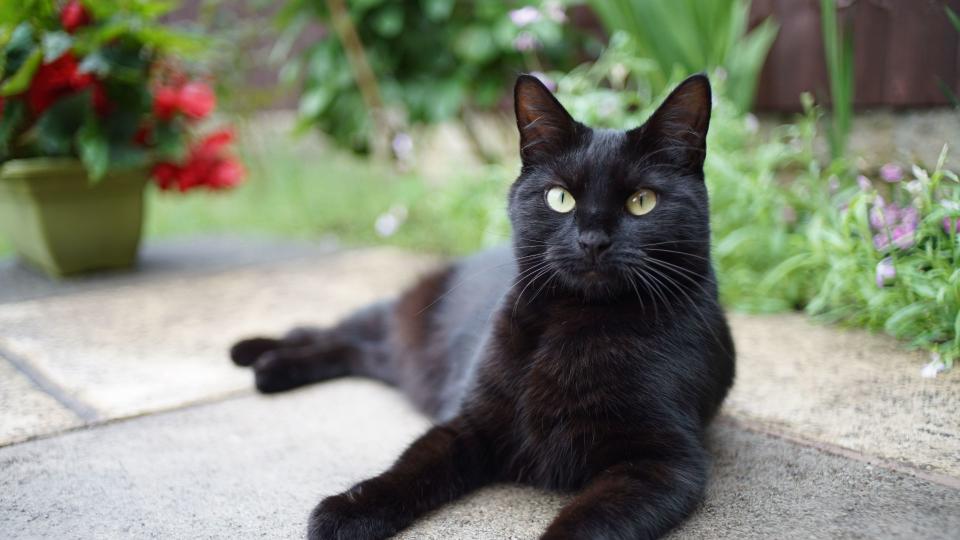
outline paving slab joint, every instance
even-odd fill
[[[21,373],[39,390],[48,395],[87,424],[101,421],[101,414],[92,406],[73,396],[67,391],[37,369],[27,359],[0,347],[0,357],[8,361],[15,369]]]
[[[873,455],[834,444],[808,438],[787,430],[779,429],[761,421],[722,414],[715,420],[719,423],[738,429],[780,439],[793,444],[806,447],[835,456],[857,461],[894,472],[915,477],[950,488],[960,490],[960,478],[938,472],[926,470],[914,464]]]

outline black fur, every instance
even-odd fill
[[[702,496],[709,466],[702,433],[730,387],[734,372],[734,349],[718,299],[709,246],[708,204],[702,169],[710,111],[710,90],[707,78],[697,75],[682,83],[645,125],[628,132],[591,129],[573,120],[545,87],[532,77],[520,76],[515,93],[523,168],[508,197],[514,245],[464,259],[426,278],[395,301],[372,306],[331,329],[295,331],[280,339],[259,338],[238,343],[230,353],[238,365],[254,367],[257,388],[268,393],[344,375],[370,376],[398,386],[437,424],[411,445],[388,471],[322,501],[310,516],[308,537],[316,539],[368,539],[389,537],[425,513],[483,485],[503,480],[578,493],[543,534],[544,539],[637,539],[659,537],[690,514]],[[640,188],[653,189],[659,200],[651,213],[637,217],[626,211],[626,200]],[[574,211],[559,214],[546,205],[545,192],[556,185],[566,188],[577,201]]]

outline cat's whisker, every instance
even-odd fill
[[[515,302],[512,314],[511,319],[515,318],[518,307],[521,299],[526,289],[540,277],[551,269],[548,267],[543,269],[527,282],[525,286],[521,290]]]
[[[694,312],[698,317],[702,323],[702,328],[710,333],[714,340],[718,344],[723,342],[716,333],[701,310],[697,302],[691,298],[680,284],[662,272],[652,268],[649,269],[675,285],[677,290],[687,299]],[[700,286],[702,291],[703,291],[702,285]],[[692,282],[698,285],[698,283]]]
[[[657,264],[669,269],[673,269],[679,272],[682,272],[681,276],[686,277],[684,274],[691,276],[694,278],[700,279],[710,283],[715,284],[715,279],[707,275],[701,274],[673,263],[654,257],[649,257],[644,260],[650,263]],[[688,277],[693,282],[699,285],[699,283]]]
[[[710,261],[709,257],[706,257],[690,253],[674,250],[659,248],[645,248],[646,251],[662,252],[667,253],[671,253],[685,256],[686,257],[691,257],[703,260],[704,261]]]

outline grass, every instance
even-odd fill
[[[244,184],[231,192],[167,193],[150,190],[146,230],[147,238],[178,236],[200,233],[261,234],[299,238],[335,237],[346,244],[388,244],[420,250],[459,254],[474,249],[491,238],[491,222],[497,221],[490,211],[490,196],[503,197],[508,184],[509,172],[498,167],[472,170],[438,189],[416,174],[398,172],[385,165],[367,162],[335,150],[296,151],[286,140],[243,153],[250,173]],[[378,234],[374,225],[378,217],[393,209],[407,216],[395,233],[385,238]]]

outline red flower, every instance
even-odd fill
[[[198,82],[191,82],[186,84],[180,89],[179,96],[179,107],[183,114],[190,118],[199,119],[206,117],[212,112],[216,104],[216,98],[214,92],[207,84]]]
[[[104,116],[110,112],[111,104],[102,83],[98,80],[92,78],[93,94],[93,104],[95,109],[99,116]]]
[[[155,164],[152,170],[152,175],[160,188],[166,190],[172,188],[180,175],[180,167],[174,164],[167,162],[160,162]]]
[[[237,160],[226,153],[226,148],[233,140],[233,133],[229,130],[225,129],[211,133],[198,142],[190,151],[186,161],[182,166],[166,162],[158,163],[153,170],[153,176],[161,189],[177,189],[181,192],[203,186],[213,189],[222,189],[231,187],[240,183],[245,175],[245,170]]]
[[[77,60],[72,53],[68,52],[50,63],[41,65],[37,70],[26,93],[27,102],[33,115],[39,115],[43,112],[59,98],[82,89],[94,83],[92,75],[79,73]],[[94,88],[95,97],[99,92],[102,96],[102,89],[97,90],[98,85]],[[100,99],[106,105],[105,96]]]
[[[228,158],[219,160],[211,173],[207,181],[210,186],[215,189],[222,189],[232,187],[240,183],[243,179],[245,175],[245,169],[237,160]]]
[[[151,126],[141,126],[134,135],[133,140],[136,143],[141,146],[149,146],[153,138],[153,132]]]
[[[179,106],[179,93],[177,89],[172,87],[158,87],[154,92],[154,113],[157,118],[165,121],[171,119],[176,112]]]
[[[190,82],[179,87],[171,86],[160,86],[154,90],[154,113],[158,119],[166,121],[171,119],[175,114],[179,112],[192,119],[202,119],[209,115],[216,106],[216,97],[212,90],[207,84],[198,82]]]
[[[89,14],[83,6],[78,0],[68,0],[60,14],[60,19],[63,27],[68,33],[72,33],[78,28],[86,25],[91,22],[91,18]]]
[[[208,135],[199,143],[198,148],[194,151],[208,155],[214,155],[226,146],[233,142],[234,136],[232,130],[228,129],[221,129]]]

